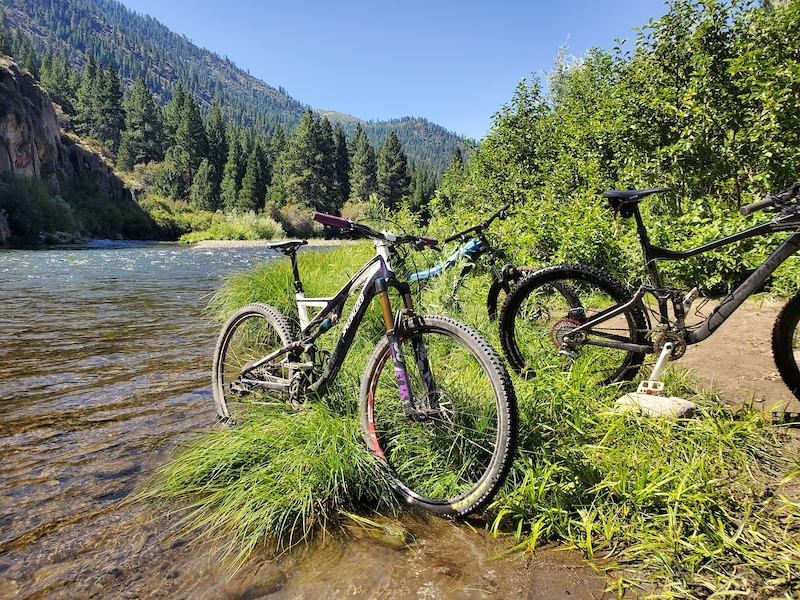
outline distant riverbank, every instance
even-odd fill
[[[234,248],[263,247],[268,243],[282,241],[280,240],[205,240],[194,244],[190,247],[197,250],[201,250],[219,248]],[[307,244],[314,247],[325,246],[337,246],[345,244],[354,244],[358,241],[352,240],[342,240],[336,239],[332,240],[324,239],[310,239]]]

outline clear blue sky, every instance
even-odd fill
[[[339,111],[367,120],[384,120],[408,116],[423,117],[453,132],[480,140],[491,126],[493,114],[510,101],[520,79],[550,71],[559,47],[565,45],[569,54],[580,57],[591,47],[614,48],[616,39],[627,39],[631,48],[638,28],[668,12],[664,0],[567,0],[544,2],[536,0],[496,0],[490,3],[473,0],[341,0],[224,0],[121,0],[129,9],[153,17],[196,44],[227,58],[273,87],[282,86],[295,99],[314,108]]]

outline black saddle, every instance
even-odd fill
[[[658,188],[653,188],[642,190],[612,190],[604,191],[602,195],[607,199],[620,201],[624,203],[638,202],[651,194],[671,191],[671,188],[663,187]]]
[[[607,199],[606,207],[613,212],[617,212],[624,218],[630,218],[635,212],[637,204],[646,197],[652,194],[671,191],[671,188],[661,187],[642,190],[609,190],[602,193],[603,197]]]
[[[295,253],[299,247],[308,244],[307,240],[285,240],[287,241],[273,242],[269,242],[265,244],[266,247],[283,253],[288,256]]]

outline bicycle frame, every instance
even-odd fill
[[[301,339],[262,358],[251,366],[250,370],[284,355],[310,354],[311,363],[296,363],[298,367],[308,369],[313,367],[314,341],[341,321],[345,301],[360,289],[360,293],[343,327],[339,339],[329,357],[325,369],[310,386],[313,391],[323,392],[329,383],[335,379],[345,359],[357,331],[370,304],[375,297],[379,297],[388,334],[394,333],[395,319],[388,296],[388,288],[393,287],[400,292],[403,302],[403,309],[398,312],[398,316],[414,308],[408,284],[397,280],[391,267],[389,252],[390,245],[387,241],[375,239],[376,255],[371,259],[331,298],[306,298],[299,275],[294,248],[286,252],[291,260],[295,283],[295,297],[301,324]],[[320,308],[313,318],[308,317],[308,308]],[[406,382],[404,362],[402,368],[402,377]],[[402,355],[396,358],[402,363]],[[283,388],[288,389],[288,380]],[[402,378],[398,372],[398,381]]]
[[[781,215],[769,221],[685,251],[676,251],[651,244],[637,202],[629,205],[636,222],[637,232],[651,283],[641,285],[629,301],[600,313],[574,329],[570,335],[578,334],[623,313],[642,300],[647,293],[654,295],[659,307],[660,325],[669,326],[668,300],[672,299],[676,318],[682,323],[685,315],[682,296],[676,300],[672,295],[657,293],[665,289],[657,265],[657,260],[681,260],[692,257],[753,237],[781,232],[794,232],[755,271],[725,297],[699,327],[686,335],[685,342],[690,345],[703,341],[713,334],[742,303],[763,284],[772,273],[786,260],[800,249],[800,215],[794,213]],[[636,352],[652,352],[652,345],[601,343]]]
[[[476,259],[489,250],[488,245],[485,241],[475,238],[467,242],[438,264],[426,270],[413,273],[408,277],[409,281],[423,281],[437,276],[456,265],[460,258]]]
[[[463,257],[471,261],[462,268],[461,277],[466,276],[475,267],[475,263],[482,255],[488,255],[492,275],[496,283],[506,286],[516,271],[514,266],[506,263],[507,259],[503,251],[495,248],[489,243],[485,233],[492,224],[494,220],[507,218],[510,205],[506,204],[483,222],[454,234],[443,240],[445,244],[459,239],[462,243],[453,253],[436,265],[428,269],[413,273],[408,276],[408,280],[418,282],[433,278],[454,267]]]

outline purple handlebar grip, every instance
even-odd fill
[[[319,212],[315,212],[313,218],[314,220],[323,224],[343,229],[349,229],[351,226],[351,222],[347,219],[333,215]]]
[[[420,237],[420,238],[427,246],[432,247],[436,247],[438,244],[438,239],[429,237],[421,236]]]

